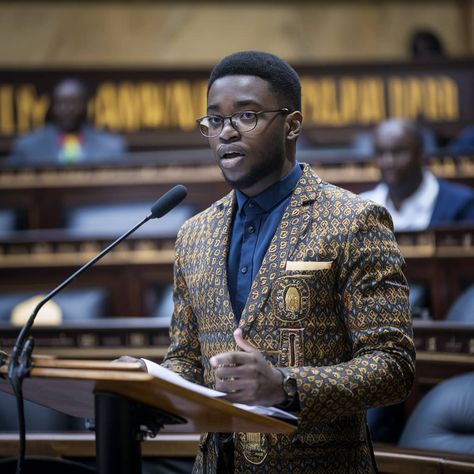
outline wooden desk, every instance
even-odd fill
[[[68,207],[97,203],[153,201],[175,184],[181,183],[187,186],[189,193],[186,201],[201,210],[226,194],[230,190],[208,149],[196,149],[149,153],[147,159],[132,159],[125,163],[96,167],[89,165],[77,165],[73,167],[23,168],[0,167],[0,200],[2,206],[23,210],[26,215],[26,229],[59,228],[63,226],[64,217]],[[297,153],[299,161],[309,163],[323,179],[357,193],[374,187],[380,178],[380,173],[369,159],[351,156],[331,160],[318,158],[317,151],[302,150]],[[474,186],[474,156],[439,156],[430,158],[430,166],[437,176]]]
[[[399,448],[387,445],[375,444],[374,448],[377,465],[381,474],[462,474],[474,472],[474,456],[454,453]]]
[[[470,226],[441,228],[419,232],[401,232],[396,235],[403,255],[407,263],[405,272],[409,282],[418,282],[424,285],[427,290],[432,319],[442,320],[457,297],[469,286],[474,283],[474,228]]]
[[[35,352],[64,357],[81,357],[81,353],[73,354],[65,351],[75,349],[83,351],[82,358],[93,358],[98,357],[89,352],[96,349],[107,348],[111,349],[111,357],[122,354],[124,349],[130,349],[145,350],[150,347],[168,348],[169,340],[169,320],[165,318],[151,318],[120,317],[94,320],[70,322],[63,322],[60,327],[50,326],[34,326],[31,332],[35,338]],[[414,320],[413,324],[415,345],[420,363],[425,362],[429,363],[439,361],[450,365],[463,362],[462,357],[474,357],[474,323],[456,323],[444,321],[426,321]],[[12,346],[19,329],[6,323],[0,323],[0,347],[7,348]],[[100,358],[108,359],[104,352],[105,356]]]
[[[109,318],[97,320],[93,322],[89,321],[63,323],[60,327],[33,327],[32,334],[35,339],[35,354],[42,354],[50,356],[65,358],[98,359],[111,360],[126,354],[137,357],[145,357],[152,360],[161,361],[164,356],[169,344],[169,324],[167,319],[155,318]],[[13,345],[20,329],[9,325],[0,323],[0,348],[9,352]]]
[[[27,456],[73,457],[95,457],[95,440],[94,433],[88,432],[73,432],[69,433],[27,433]],[[199,435],[158,434],[155,438],[147,438],[142,445],[142,456],[168,457],[196,457],[199,441]],[[0,457],[18,456],[18,435],[14,433],[0,433]]]
[[[70,286],[70,288],[82,288],[93,287],[106,289],[109,296],[109,315],[113,317],[120,316],[140,316],[152,314],[153,308],[153,301],[160,289],[170,284],[172,278],[174,255],[174,239],[135,238],[131,237],[122,243]],[[0,287],[3,292],[48,292],[109,244],[114,239],[104,238],[71,237],[63,232],[46,232],[30,232],[25,235],[15,233],[10,237],[0,237]]]
[[[131,237],[119,245],[116,249],[83,275],[74,283],[74,287],[103,287],[110,293],[110,316],[142,316],[151,314],[150,299],[160,288],[172,283],[172,269],[174,257],[174,238]],[[36,291],[49,291],[111,242],[110,238],[75,236],[62,231],[44,230],[0,236],[0,286],[3,292]],[[406,276],[410,282],[418,282],[426,286],[433,319],[442,320],[457,296],[474,281],[474,227],[452,229],[442,229],[423,232],[409,232],[396,234],[407,263]]]
[[[453,453],[403,449],[392,446],[375,444],[374,448],[377,465],[381,474],[463,474],[474,471],[474,456]],[[27,435],[27,456],[40,456],[72,458],[95,458],[95,442],[93,433],[40,433]],[[159,435],[155,438],[145,440],[142,444],[142,457],[171,457],[194,458],[197,452],[199,440],[199,435]],[[0,457],[14,457],[18,455],[18,436],[14,434],[0,434]]]
[[[187,186],[188,190],[187,202],[196,205],[199,210],[207,207],[210,203],[226,194],[229,189],[216,165],[188,166],[160,166],[154,163],[140,165],[132,163],[114,166],[92,167],[78,166],[73,168],[1,169],[0,174],[0,201],[3,207],[9,207],[26,211],[26,229],[63,228],[67,207],[104,203],[112,203],[153,202],[177,183],[181,183]]]

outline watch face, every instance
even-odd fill
[[[290,401],[295,397],[297,389],[296,382],[296,380],[292,377],[288,375],[287,375],[284,380],[283,387],[289,401]]]

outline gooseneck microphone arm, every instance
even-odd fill
[[[113,242],[92,259],[85,264],[42,299],[36,306],[26,323],[21,330],[12,351],[11,359],[12,361],[21,360],[24,353],[28,347],[28,341],[24,342],[30,332],[35,319],[39,311],[45,304],[83,272],[105,256],[108,253],[116,246],[134,232],[146,222],[152,218],[152,215],[150,214],[128,231]],[[10,376],[10,371],[12,364],[9,364],[9,378]]]
[[[36,306],[26,323],[21,330],[17,338],[10,357],[8,368],[8,376],[17,400],[19,428],[20,436],[20,450],[17,468],[17,474],[21,473],[22,466],[25,452],[25,426],[22,387],[23,379],[29,374],[32,365],[31,358],[31,354],[34,346],[33,337],[28,337],[37,315],[39,311],[46,303],[67,286],[82,273],[101,259],[120,243],[133,233],[144,224],[151,219],[161,217],[179,204],[187,196],[187,190],[185,186],[181,185],[177,185],[170,190],[157,200],[152,206],[149,214],[133,227],[118,238],[104,249],[97,255],[81,267],[43,298]]]

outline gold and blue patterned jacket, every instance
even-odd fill
[[[412,336],[407,283],[402,271],[404,262],[393,234],[391,219],[385,209],[321,180],[307,164],[304,170],[254,281],[239,324],[246,339],[266,354],[269,362],[277,366],[291,367],[297,382],[299,402],[298,427],[294,435],[235,433],[234,438],[235,472],[291,473],[362,473],[374,471],[365,420],[365,411],[371,407],[397,403],[407,397],[413,381],[415,353]],[[215,354],[238,350],[233,338],[236,325],[227,287],[226,264],[234,198],[232,192],[183,224],[177,238],[174,282],[175,308],[170,330],[171,342],[164,365],[191,380],[212,387],[215,378],[208,360]],[[216,473],[216,437],[204,434],[193,472]]]

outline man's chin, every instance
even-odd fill
[[[226,176],[227,175],[223,173],[224,178],[227,183],[231,188],[239,190],[243,189],[247,187],[245,179],[241,179],[237,178],[237,179]]]
[[[240,190],[252,185],[254,183],[251,176],[246,175],[240,176],[234,176],[226,170],[221,169],[224,178],[228,185],[234,189],[238,189]]]
[[[393,175],[384,175],[382,179],[383,182],[389,187],[397,186],[399,185],[399,181],[397,177]]]
[[[267,181],[269,176],[268,171],[268,167],[265,165],[261,165],[263,166],[253,168],[245,174],[230,173],[226,170],[221,168],[222,173],[225,180],[233,189],[237,189],[243,191],[248,190],[254,187],[260,183]]]

